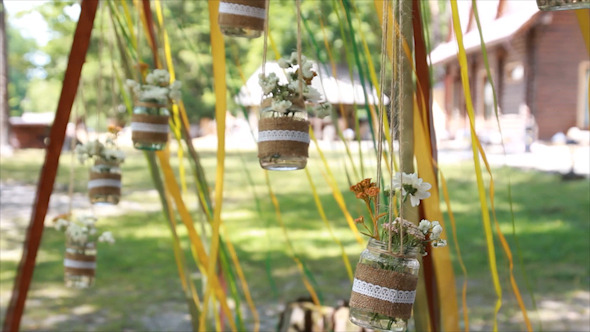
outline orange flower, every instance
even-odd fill
[[[122,130],[122,128],[118,126],[114,125],[109,125],[108,128],[108,132],[115,134],[116,134]]]
[[[365,189],[364,193],[369,197],[373,198],[378,196],[380,189],[377,187],[370,187],[366,189]]]

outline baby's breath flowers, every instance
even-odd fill
[[[366,226],[364,216],[354,219],[355,223],[364,227],[365,231],[361,231],[361,233],[377,240],[385,241],[390,239],[392,249],[398,251],[400,247],[404,254],[416,248],[424,255],[426,254],[425,247],[426,243],[431,243],[433,247],[445,247],[446,241],[440,238],[443,229],[438,221],[429,221],[425,219],[421,220],[418,226],[404,219],[398,217],[390,223],[383,220],[387,216],[387,212],[379,213],[375,206],[376,200],[380,190],[376,183],[371,182],[371,178],[367,178],[349,188],[354,193],[356,197],[364,202],[369,214],[372,225],[372,229]],[[401,192],[401,201],[404,202],[409,198],[412,206],[418,206],[422,200],[431,196],[428,191],[431,187],[430,183],[425,182],[414,173],[397,173],[392,180],[392,184],[393,190]],[[382,205],[388,207],[388,203]],[[381,221],[381,228],[378,227]]]
[[[115,241],[112,233],[108,231],[103,233],[99,236],[97,236],[98,232],[95,225],[97,220],[94,216],[86,215],[79,216],[75,219],[68,215],[60,215],[53,219],[54,226],[56,230],[64,232],[68,241],[73,244],[78,245],[85,248],[87,245],[96,241],[101,242],[114,243]]]
[[[145,77],[145,83],[139,83],[136,81],[129,79],[126,82],[127,88],[132,91],[137,100],[165,104],[170,100],[178,101],[181,97],[181,90],[182,85],[181,81],[175,81],[170,84],[170,76],[167,70],[161,69],[155,69]]]
[[[107,136],[104,144],[98,140],[90,141],[85,144],[78,144],[75,149],[76,154],[79,162],[83,164],[86,160],[91,159],[95,161],[114,163],[122,163],[125,159],[125,155],[123,151],[119,150],[116,144],[116,139],[121,128],[116,126],[109,126]]]
[[[265,98],[270,98],[273,111],[280,115],[288,116],[290,112],[289,109],[293,106],[305,106],[309,112],[319,117],[324,117],[330,115],[332,107],[328,102],[321,102],[322,96],[311,84],[312,80],[317,74],[313,69],[313,63],[309,61],[305,56],[301,55],[301,64],[298,64],[298,57],[296,52],[293,52],[289,58],[282,58],[278,60],[279,67],[285,70],[287,78],[287,83],[280,83],[278,76],[274,73],[259,76],[259,84],[261,87]]]

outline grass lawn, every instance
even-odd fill
[[[137,203],[122,214],[101,218],[97,227],[112,231],[117,241],[115,245],[99,247],[96,287],[86,290],[74,290],[63,287],[62,255],[65,237],[47,225],[37,260],[37,265],[21,327],[27,330],[49,330],[62,331],[99,330],[103,331],[176,330],[190,328],[186,305],[173,256],[170,232],[159,207],[158,197],[154,193],[144,157],[136,151],[129,151],[123,170],[123,201]],[[564,182],[555,174],[502,168],[494,170],[496,212],[500,227],[510,245],[515,262],[515,275],[536,331],[541,315],[544,330],[563,329],[561,325],[554,325],[543,313],[543,301],[553,301],[576,308],[580,294],[589,294],[590,275],[589,180]],[[227,229],[227,237],[235,246],[262,319],[264,332],[275,327],[281,305],[307,294],[299,273],[288,251],[284,234],[278,222],[265,182],[264,172],[260,169],[254,152],[229,152],[226,159],[223,219]],[[287,173],[269,172],[273,190],[279,201],[282,218],[295,251],[313,275],[324,303],[330,305],[350,296],[350,285],[339,249],[318,214],[305,172],[298,171]],[[441,168],[447,179],[457,226],[457,236],[468,275],[468,300],[471,330],[491,330],[496,298],[492,282],[472,163],[447,164],[441,159]],[[317,155],[312,154],[308,166],[329,221],[354,267],[363,248],[356,243],[321,171],[321,163]],[[38,151],[16,151],[11,158],[2,158],[0,178],[3,185],[35,185],[44,154]],[[495,236],[497,262],[503,291],[503,305],[498,317],[501,330],[523,330],[524,326],[509,281],[508,260]],[[18,221],[22,231],[16,236],[3,236],[0,240],[1,257],[0,289],[3,320],[20,254],[17,254],[27,220]],[[349,191],[343,154],[330,151],[327,156],[352,216],[359,214],[362,207]],[[54,193],[66,194],[71,160],[66,153],[62,158]],[[197,223],[202,221],[195,196],[193,178],[189,177],[186,201]],[[463,279],[453,241],[448,232],[459,303]],[[216,165],[214,152],[203,152],[201,158],[212,189]],[[76,193],[82,195],[85,191],[86,167],[77,165],[75,169]],[[511,182],[515,230],[518,235],[518,255],[508,201],[508,178]],[[365,160],[365,177],[374,177],[375,161]],[[541,311],[540,316],[534,312],[526,280]],[[179,227],[184,247],[188,248],[188,240],[183,227]],[[195,271],[192,276],[199,288],[201,275]],[[186,256],[192,271],[196,270],[188,250]],[[177,169],[178,161],[173,158],[172,163]]]

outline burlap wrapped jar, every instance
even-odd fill
[[[109,204],[114,205],[118,204],[121,195],[122,179],[119,163],[114,162],[96,161],[94,166],[91,167],[89,174],[89,180],[87,185],[90,202],[93,204]]]
[[[265,4],[265,0],[221,0],[219,4],[219,11],[218,22],[222,33],[228,36],[236,36],[250,38],[257,38],[263,33],[266,15]]]
[[[545,11],[569,10],[580,9],[590,9],[590,0],[537,0],[537,4],[539,9]]]
[[[393,331],[405,331],[407,326],[407,320],[411,317],[412,309],[416,293],[420,264],[416,257],[419,252],[417,248],[404,256],[399,256],[394,253],[388,252],[387,243],[371,238],[366,248],[361,254],[355,273],[350,301],[350,319],[355,325],[370,329]]]
[[[154,151],[164,149],[167,143],[169,134],[169,113],[165,104],[161,104],[151,101],[136,101],[131,119],[132,141],[136,149]]]
[[[306,166],[308,155],[308,149],[310,140],[309,133],[310,122],[307,119],[307,113],[303,104],[292,105],[286,113],[278,112],[274,111],[271,105],[271,101],[267,99],[262,104],[262,109],[258,126],[258,157],[262,168],[269,170],[275,170],[284,171],[302,169]]]
[[[83,244],[80,244],[68,239],[66,246],[64,261],[64,279],[66,287],[79,288],[86,288],[90,287],[94,284],[96,267],[96,255],[97,253],[95,243],[91,242]]]

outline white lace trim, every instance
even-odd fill
[[[260,19],[265,19],[265,9],[261,8],[253,7],[245,5],[233,3],[224,2],[220,2],[219,7],[219,13],[230,14],[244,16],[252,17]]]
[[[139,122],[132,122],[131,125],[131,131],[145,132],[164,133],[168,133],[169,128],[168,124],[155,124]]]
[[[307,132],[296,131],[288,130],[269,130],[267,131],[260,131],[258,135],[258,142],[275,141],[295,141],[305,143],[309,143],[310,141],[309,133]]]
[[[393,303],[400,303],[413,304],[416,296],[416,291],[407,291],[392,289],[385,287],[369,283],[355,278],[353,284],[352,291],[364,295]]]
[[[95,269],[96,267],[96,262],[79,261],[66,258],[64,260],[64,265],[65,267],[83,269]]]
[[[112,179],[95,179],[88,181],[88,189],[93,189],[99,187],[114,187],[121,188],[121,182],[120,180]]]

